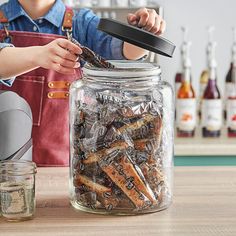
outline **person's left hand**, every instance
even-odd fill
[[[130,13],[127,18],[129,24],[145,29],[147,31],[152,33],[156,35],[161,35],[165,31],[166,25],[165,21],[163,20],[161,16],[160,17],[154,9],[141,8],[136,12],[134,14]]]

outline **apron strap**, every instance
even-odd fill
[[[73,22],[72,18],[73,20],[74,13],[72,8],[66,7],[65,14],[64,13],[64,18],[62,26],[63,31],[68,30],[72,31],[72,26]],[[9,23],[8,20],[5,15],[3,11],[1,9],[0,12],[0,23],[3,24],[7,24]]]
[[[73,9],[72,9],[68,7],[67,6],[65,12],[64,16],[63,25],[64,29],[67,28],[71,30],[72,30],[72,26],[73,22],[72,20],[74,15]]]
[[[7,39],[9,42],[9,44],[12,40],[12,39],[8,30],[9,23],[8,20],[5,15],[3,11],[1,9],[0,12],[0,24],[2,24],[6,35],[3,39],[2,42],[6,42]]]
[[[7,24],[8,22],[8,20],[5,15],[3,11],[1,9],[0,12],[0,23],[3,24]]]
[[[62,26],[62,31],[66,33],[67,38],[70,40],[72,37],[73,23],[73,19],[74,13],[72,8],[66,6],[65,15],[64,13],[64,18]]]
[[[72,8],[66,6],[65,15],[64,13],[64,18],[62,26],[62,31],[65,32],[68,39],[71,39],[72,37],[73,19],[74,13]],[[9,23],[8,20],[5,15],[3,11],[0,10],[0,24],[4,24],[3,25],[6,35],[5,39],[10,37],[10,35],[7,28],[8,28]]]
[[[22,157],[22,160],[27,151],[29,151],[29,149],[33,146],[33,142],[32,137],[28,142],[23,145],[18,151],[6,159],[7,160],[20,160]],[[32,159],[32,156],[31,157]]]

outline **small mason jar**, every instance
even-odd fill
[[[28,161],[23,161],[17,160],[19,161],[1,161],[0,164],[0,210],[1,214],[6,220],[11,221],[22,221],[30,219],[34,216],[35,210],[35,181],[36,167],[35,163]]]
[[[127,215],[156,212],[167,208],[172,200],[173,156],[173,119],[174,115],[172,87],[167,83],[161,80],[161,70],[158,65],[145,62],[114,61],[115,69],[101,69],[86,65],[83,70],[84,74],[83,78],[74,82],[70,89],[70,197],[71,203],[74,208],[93,213]]]

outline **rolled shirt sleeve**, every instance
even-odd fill
[[[73,35],[81,44],[90,48],[96,53],[105,58],[105,59],[114,60],[121,60],[126,58],[123,55],[123,41],[122,41],[107,34],[103,32],[98,30],[97,28],[100,19],[90,10],[88,9],[82,9],[76,14],[76,18],[73,23],[74,23],[73,27],[74,31]]]
[[[15,79],[15,77],[13,77],[5,79],[6,78],[2,79],[0,75],[0,83],[4,84],[5,85],[10,87],[13,83]],[[6,47],[13,47],[13,45],[11,44],[4,43],[0,43],[0,52],[1,54],[1,50]]]

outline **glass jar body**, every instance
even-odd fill
[[[2,216],[8,221],[23,221],[27,220],[32,219],[35,213],[35,179],[36,167],[35,163],[28,161],[2,161],[0,164],[0,211]]]
[[[77,209],[89,212],[104,214],[139,214],[153,212],[165,209],[169,206],[172,200],[173,162],[173,120],[174,116],[173,97],[173,92],[169,84],[160,80],[160,74],[155,72],[150,75],[150,71],[146,70],[147,77],[143,68],[147,63],[139,63],[132,76],[133,65],[128,63],[127,68],[123,68],[121,73],[104,72],[104,77],[100,75],[101,69],[97,74],[88,70],[85,74],[83,79],[73,83],[70,90],[70,194],[71,204]]]

